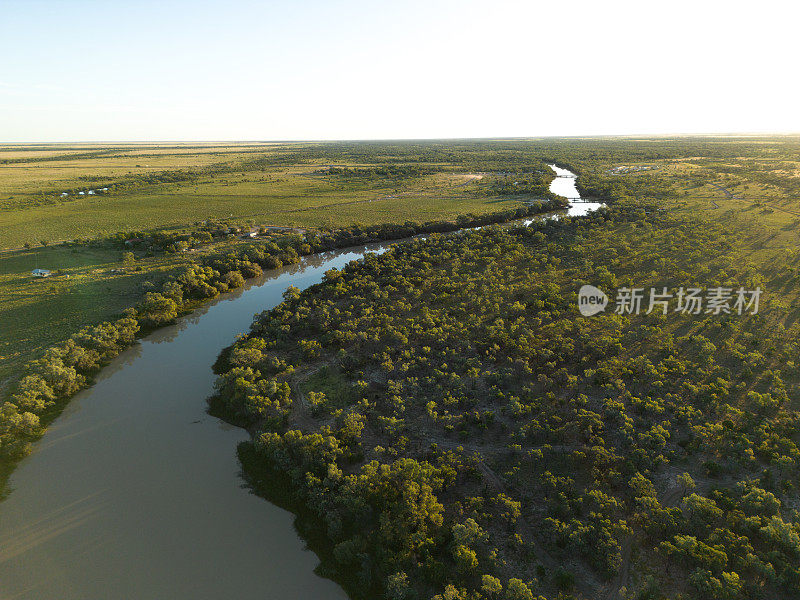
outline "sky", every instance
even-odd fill
[[[800,133],[796,30],[800,9],[794,2],[701,0],[660,2],[627,1],[407,0],[261,0],[0,0],[0,142],[296,140],[509,137],[704,133]]]

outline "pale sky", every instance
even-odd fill
[[[506,137],[659,133],[800,132],[797,26],[800,8],[790,1],[592,1],[298,0],[294,1],[208,0],[0,0],[0,142],[345,139]]]

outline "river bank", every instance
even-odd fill
[[[533,201],[514,209],[478,215],[464,215],[453,221],[411,222],[365,227],[356,225],[331,230],[307,232],[303,235],[290,235],[277,240],[255,240],[207,254],[185,264],[184,268],[156,286],[140,277],[142,286],[149,285],[148,291],[139,293],[136,305],[119,306],[122,318],[83,328],[60,343],[42,350],[40,360],[31,360],[17,369],[20,380],[8,385],[5,401],[0,406],[0,496],[4,491],[7,478],[18,461],[30,452],[31,445],[58,416],[77,391],[91,386],[99,370],[121,352],[152,331],[173,322],[178,316],[186,314],[223,293],[241,287],[246,281],[281,266],[301,262],[301,257],[383,241],[394,241],[423,234],[453,232],[461,229],[506,223],[533,215],[548,214],[567,205],[566,200],[553,196],[547,200]]]
[[[255,596],[270,598],[346,598],[341,588],[332,582],[312,574],[318,562],[294,531],[292,514],[259,499],[243,486],[233,449],[248,438],[247,432],[207,416],[203,400],[213,394],[214,375],[209,368],[221,350],[231,344],[237,332],[247,330],[255,313],[278,305],[289,285],[303,289],[322,280],[324,272],[389,246],[381,243],[304,257],[299,264],[277,269],[205,305],[170,326],[155,331],[124,352],[101,371],[94,387],[78,393],[31,456],[25,458],[10,480],[12,492],[0,509],[0,590],[5,597],[113,598],[123,594],[131,597],[210,598]]]

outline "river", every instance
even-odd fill
[[[210,368],[221,350],[249,327],[255,313],[277,305],[289,284],[302,289],[321,280],[325,271],[361,257],[368,250],[381,252],[388,244],[375,245],[306,257],[300,264],[276,270],[208,304],[169,327],[158,330],[115,359],[101,373],[95,386],[76,395],[29,457],[23,460],[10,479],[11,495],[0,504],[0,599],[121,600],[256,598],[270,600],[344,600],[347,596],[336,583],[313,574],[319,561],[296,534],[291,514],[250,493],[242,480],[234,448],[248,434],[207,415],[205,400],[212,392],[215,377]],[[578,198],[573,179],[557,177],[550,189],[569,198]],[[581,215],[602,205],[576,202],[562,214]],[[558,175],[572,174],[555,166]]]
[[[550,167],[556,172],[556,177],[550,185],[550,191],[558,195],[568,198],[571,202],[570,206],[566,213],[570,216],[583,216],[603,206],[602,203],[582,199],[576,185],[576,176],[573,172],[555,165],[551,163]]]

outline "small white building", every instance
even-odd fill
[[[48,277],[52,275],[51,271],[44,269],[37,268],[32,271],[32,275],[35,277]]]

